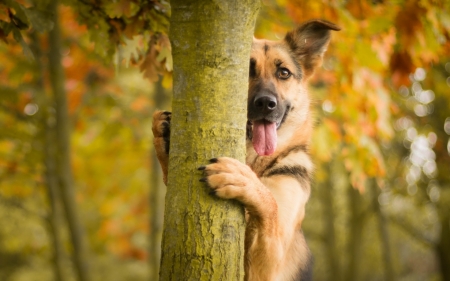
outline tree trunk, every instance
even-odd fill
[[[58,0],[50,1],[49,10],[53,15],[54,28],[49,33],[49,61],[50,81],[55,100],[56,114],[56,141],[57,155],[56,159],[58,178],[60,188],[61,198],[69,227],[73,250],[73,255],[76,272],[80,281],[86,281],[91,280],[88,268],[87,248],[80,220],[78,216],[73,187],[73,181],[71,168],[70,145],[70,130],[71,126],[68,114],[68,108],[66,94],[64,86],[64,70],[61,63],[61,48],[60,31],[58,17]]]
[[[362,209],[364,199],[361,195],[358,190],[353,187],[354,186],[348,185],[348,202],[349,206],[350,214],[349,222],[350,230],[347,248],[348,263],[347,270],[345,276],[345,280],[351,281],[355,281],[360,280],[359,275],[359,270],[362,259],[362,250],[363,232],[365,224],[364,219],[365,214]]]
[[[390,244],[389,242],[388,223],[384,214],[379,204],[378,199],[380,193],[377,185],[375,179],[371,179],[371,185],[373,201],[373,206],[378,220],[378,224],[381,244],[382,257],[383,261],[382,262],[384,267],[385,275],[384,280],[389,281],[395,280],[394,271],[392,263],[392,256]]]
[[[342,255],[340,255],[337,248],[336,237],[336,232],[334,224],[335,222],[334,199],[333,190],[333,185],[331,168],[332,162],[326,164],[325,171],[326,169],[327,178],[325,182],[321,185],[322,193],[321,191],[322,197],[323,209],[324,213],[323,217],[325,221],[324,237],[326,253],[329,271],[329,280],[334,280],[338,281],[341,280],[340,262]]]
[[[53,129],[48,125],[49,116],[48,112],[43,113],[43,121],[45,125],[44,130],[44,154],[45,176],[45,182],[46,182],[48,198],[50,206],[49,211],[49,228],[51,233],[53,250],[53,258],[55,278],[56,281],[60,281],[65,280],[64,276],[62,263],[64,259],[64,254],[61,242],[61,235],[60,230],[61,222],[59,201],[60,197],[58,190],[58,186],[55,162],[55,154],[52,146],[55,139],[52,131]],[[42,110],[48,110],[45,106]]]
[[[164,214],[164,200],[166,189],[162,179],[162,174],[160,165],[159,165],[155,150],[152,148],[151,155],[151,161],[152,165],[150,193],[150,213],[149,254],[150,276],[149,280],[154,281],[158,280],[159,274],[159,268],[161,257],[161,243]],[[162,85],[163,76],[159,80],[155,85],[154,94],[155,109],[164,109],[167,102],[167,96]]]
[[[49,103],[44,88],[44,76],[43,78],[44,69],[42,63],[42,52],[37,32],[33,31],[30,36],[32,40],[31,46],[34,54],[36,66],[35,73],[36,92],[39,109],[38,116],[41,130],[40,137],[42,141],[43,151],[43,160],[45,168],[44,176],[47,194],[49,202],[48,221],[49,236],[51,237],[51,242],[53,253],[53,258],[54,280],[59,281],[65,280],[62,267],[63,255],[63,250],[61,242],[61,234],[59,230],[61,222],[58,200],[59,201],[58,191],[57,174],[55,168],[55,156],[53,144],[55,139],[54,134],[54,129],[49,122]]]
[[[162,248],[162,258],[160,276],[161,280],[243,280],[244,238],[245,224],[242,206],[236,202],[217,199],[208,194],[208,189],[198,181],[202,174],[196,169],[210,158],[222,156],[233,157],[245,163],[245,136],[249,63],[251,43],[259,0],[229,1],[197,1],[175,0],[171,2],[172,10],[170,36],[172,45],[174,66],[174,94],[172,106],[172,115],[169,169]]]
[[[441,227],[439,236],[438,241],[436,245],[436,249],[437,255],[440,265],[440,269],[443,281],[450,281],[450,195],[449,184],[443,181],[441,189],[441,195],[440,200],[438,206],[438,214]]]

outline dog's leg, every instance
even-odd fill
[[[163,173],[163,181],[167,186],[168,161],[169,157],[170,135],[170,127],[171,113],[167,111],[156,111],[153,115],[152,130],[154,137],[153,141],[157,157],[161,166]]]
[[[274,274],[278,265],[274,261],[280,260],[280,248],[279,241],[276,237],[278,231],[277,204],[274,198],[270,192],[261,182],[251,168],[232,158],[223,157],[216,159],[210,159],[211,164],[198,169],[204,169],[206,177],[200,180],[206,182],[216,196],[225,199],[235,199],[243,203],[246,209],[247,217],[247,223],[245,239],[245,269],[246,271],[245,280],[274,280]],[[265,269],[261,272],[256,275],[248,270]],[[264,276],[265,279],[256,279],[255,276]]]
[[[246,280],[284,280],[285,274],[292,276],[298,273],[298,268],[292,268],[290,273],[280,271],[286,262],[292,241],[296,238],[296,231],[300,233],[296,226],[300,224],[304,214],[304,206],[308,197],[301,194],[305,193],[294,178],[276,176],[259,179],[250,167],[234,159],[223,157],[216,159],[211,159],[211,164],[198,168],[204,171],[206,177],[200,180],[206,182],[218,198],[235,199],[243,203],[248,214],[248,218],[245,241],[246,265]],[[297,266],[306,262],[298,260]],[[301,247],[307,247],[303,242]]]

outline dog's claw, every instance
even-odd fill
[[[203,165],[197,168],[199,169],[197,170],[201,171],[206,169],[206,166],[203,166]]]
[[[216,194],[216,190],[211,190],[209,193],[209,195],[215,196]]]
[[[217,158],[213,158],[208,161],[211,163],[217,163],[218,161],[218,159]]]
[[[199,181],[202,182],[207,182],[207,178],[203,177],[205,178],[200,178]]]

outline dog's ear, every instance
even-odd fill
[[[323,55],[327,48],[330,38],[330,30],[340,31],[338,26],[330,22],[323,20],[312,20],[307,22],[306,22],[292,31],[286,34],[285,39],[284,39],[293,52],[297,60],[302,64],[304,72],[304,76],[307,77],[311,75],[316,67],[321,64]]]

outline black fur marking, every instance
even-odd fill
[[[264,47],[264,53],[267,54],[267,51],[271,48],[269,46],[265,44]]]
[[[276,87],[274,83],[270,81],[269,82],[265,82],[261,80],[259,80],[252,90],[252,92],[256,92],[256,93],[264,91],[267,92],[267,93],[275,96],[278,97],[278,92]]]
[[[274,63],[276,67],[281,67],[279,66],[283,63],[280,59],[276,59],[275,58]]]
[[[269,177],[275,175],[282,175],[291,176],[301,183],[308,182],[310,182],[311,178],[310,174],[308,172],[305,167],[301,166],[281,166],[283,167],[276,168],[267,173],[267,177]]]
[[[293,77],[297,80],[301,80],[303,76],[303,73],[302,68],[298,60],[291,51],[290,54],[290,56],[292,60],[295,65],[297,72],[297,74]]]
[[[246,138],[250,140],[252,140],[252,135],[253,137],[252,130],[252,123],[249,121],[247,121],[246,128]]]
[[[249,77],[251,78],[255,78],[256,76],[256,60],[252,58],[250,59],[249,72]]]
[[[165,148],[164,146],[166,154],[169,154],[170,144],[170,118],[168,118],[168,121],[166,121],[161,124],[162,126],[162,134],[164,142]]]
[[[297,280],[301,281],[312,281],[313,279],[313,275],[312,277],[313,270],[314,260],[311,256],[308,260],[308,263],[306,264],[306,268],[300,272],[300,279]]]
[[[286,119],[289,112],[290,112],[290,108],[291,108],[290,104],[287,104],[285,111],[285,113],[280,123],[280,124],[277,129],[279,129],[282,125]]]
[[[307,263],[304,269],[300,271],[298,275],[296,276],[295,281],[312,281],[313,279],[313,271],[314,259],[312,255],[310,253],[307,262]]]
[[[308,150],[306,145],[295,145],[297,146],[293,146],[287,149],[277,157],[271,161],[265,169],[267,171],[273,168],[277,163],[279,159],[282,159],[288,155],[293,152],[302,151],[306,152],[307,154]],[[264,174],[263,175],[264,177]]]

